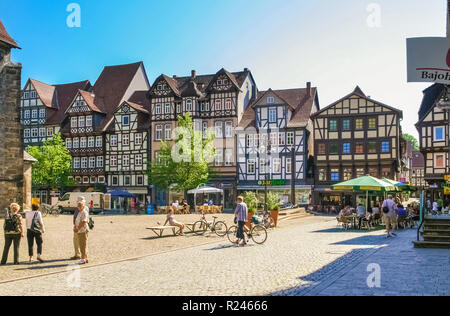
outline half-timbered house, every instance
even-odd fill
[[[419,135],[420,150],[424,156],[425,162],[425,173],[424,177],[429,186],[427,193],[427,198],[436,201],[440,199],[444,199],[444,191],[443,186],[445,182],[444,177],[448,170],[450,174],[450,167],[448,162],[449,156],[449,116],[448,112],[438,106],[441,101],[448,102],[450,94],[449,87],[441,84],[434,84],[423,91],[424,96],[419,111],[419,120],[416,125]]]
[[[156,160],[160,147],[161,141],[170,141],[172,137],[172,132],[176,126],[178,116],[188,113],[193,117],[197,130],[207,131],[211,129],[215,131],[215,138],[216,156],[214,164],[216,177],[211,180],[211,184],[224,190],[224,201],[215,201],[215,203],[224,203],[224,208],[232,208],[236,195],[236,168],[235,155],[236,155],[234,130],[237,126],[248,104],[254,99],[257,89],[256,84],[250,71],[246,69],[240,72],[229,72],[222,68],[216,74],[202,75],[197,75],[196,71],[191,71],[191,76],[183,77],[162,75],[157,78],[148,94],[151,105],[152,127],[151,126],[152,158]],[[168,192],[161,190],[154,190],[153,196],[157,204],[164,205],[173,199]]]
[[[307,83],[307,88],[282,90],[269,90],[258,93],[257,99],[247,109],[237,131],[237,159],[238,191],[257,191],[260,195],[268,191],[275,191],[280,194],[285,202],[292,202],[298,204],[307,204],[311,194],[311,186],[307,182],[308,175],[307,168],[308,157],[312,152],[312,123],[309,116],[319,110],[319,102],[317,90]],[[295,201],[292,200],[292,189],[295,189]]]
[[[356,87],[353,92],[316,113],[312,117],[314,124],[314,147],[315,181],[313,199],[313,204],[326,204],[355,205],[357,196],[353,193],[332,191],[331,185],[362,176],[369,175],[379,178],[386,178],[397,180],[401,165],[401,131],[400,122],[402,118],[402,111],[367,97],[360,88]]]
[[[65,116],[65,112],[79,90],[88,90],[91,86],[89,80],[74,83],[55,85],[51,85],[29,78],[22,92],[20,105],[21,111],[21,122],[24,127],[24,146],[40,146],[46,140],[59,132],[61,124]]]
[[[107,128],[114,119],[114,114],[119,106],[133,95],[138,90],[148,90],[150,86],[145,71],[143,62],[133,64],[105,67],[93,87],[87,91],[79,90],[77,94],[66,111],[66,116],[63,122],[61,131],[66,141],[66,146],[69,150],[73,158],[73,175],[77,189],[85,190],[98,184],[108,186],[105,175],[105,151],[104,136]]]
[[[135,195],[137,204],[145,204],[149,195],[149,186],[147,172],[147,166],[150,156],[150,150],[149,133],[151,124],[150,119],[149,104],[146,95],[147,91],[136,91],[128,101],[124,101],[114,113],[114,118],[107,128],[106,139],[105,143],[106,149],[105,170],[107,178],[108,189],[123,189]]]

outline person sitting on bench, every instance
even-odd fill
[[[170,225],[171,226],[179,227],[180,228],[179,235],[182,236],[184,235],[183,231],[185,226],[183,223],[177,222],[174,218],[174,211],[172,207],[167,215],[166,221],[163,226],[166,226],[168,222]]]

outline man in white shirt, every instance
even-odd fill
[[[84,264],[88,263],[87,252],[87,247],[89,228],[88,221],[89,223],[89,209],[86,205],[86,201],[84,197],[78,197],[78,214],[76,218],[74,228],[74,232],[77,236],[81,254],[81,259],[79,263]]]

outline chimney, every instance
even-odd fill
[[[173,75],[173,79],[177,79],[177,75]]]
[[[306,86],[307,96],[310,97],[311,97],[311,82],[307,82]]]
[[[244,68],[244,72],[248,72],[250,70],[248,68]]]
[[[192,80],[193,79],[197,78],[196,77],[196,70],[192,70],[191,73]]]

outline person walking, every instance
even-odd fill
[[[84,197],[80,197],[78,201],[78,213],[75,222],[74,229],[74,233],[77,234],[77,239],[79,247],[81,254],[81,258],[79,264],[88,264],[88,244],[89,224],[88,226],[89,220],[89,210],[86,206],[86,201]]]
[[[245,239],[244,228],[245,225],[248,220],[248,209],[243,197],[242,196],[238,196],[237,201],[237,206],[234,214],[235,216],[235,220],[237,223],[238,227],[236,244],[239,245],[239,243],[242,239],[242,246],[245,246],[247,243]]]
[[[12,203],[9,210],[7,212],[4,225],[5,241],[1,265],[5,265],[7,261],[10,248],[12,243],[14,248],[14,265],[19,265],[19,252],[20,242],[24,235],[22,223],[22,218],[20,214],[18,214],[20,207],[17,203]]]
[[[80,260],[81,256],[80,247],[78,239],[78,235],[74,230],[73,242],[75,255],[69,259],[73,260]],[[85,201],[84,197],[78,197],[77,202],[77,207],[74,212],[73,221],[73,225],[75,228],[75,223],[78,216],[79,212],[80,209],[84,210],[86,208],[81,204],[83,204],[83,200]]]
[[[397,206],[393,199],[392,195],[388,195],[388,198],[383,202],[382,207],[384,215],[385,225],[386,223],[387,238],[390,238],[398,235],[395,233],[397,224]]]
[[[34,241],[36,241],[37,249],[37,260],[41,263],[45,262],[41,259],[42,252],[42,248],[43,240],[42,236],[45,232],[45,229],[41,212],[40,211],[40,205],[36,204],[32,204],[32,211],[27,211],[26,216],[27,236],[29,256],[29,263],[31,263],[33,258],[33,253]]]

